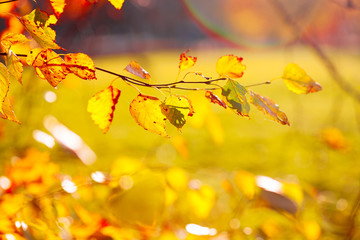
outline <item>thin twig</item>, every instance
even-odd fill
[[[14,2],[19,0],[8,0],[6,1],[0,2],[0,4]]]

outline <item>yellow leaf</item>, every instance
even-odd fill
[[[296,64],[292,63],[289,63],[285,68],[282,77],[283,80],[289,90],[297,94],[305,94],[317,92],[321,90],[323,90],[322,89],[321,85],[310,78],[305,71]]]
[[[87,110],[90,113],[93,120],[99,127],[102,130],[106,133],[111,125],[116,104],[121,93],[119,89],[112,87],[114,86],[109,86],[109,87],[97,93],[88,101],[88,105]]]
[[[150,96],[140,94],[130,103],[130,114],[140,126],[149,131],[160,135],[168,138],[165,128],[166,117],[163,115],[162,110],[160,106],[162,102],[158,98]]]
[[[1,45],[8,51],[12,45],[25,43],[26,42],[30,40],[26,38],[25,35],[21,34],[11,33],[7,33],[1,40]]]
[[[66,5],[65,0],[50,0],[51,5],[55,14],[58,19],[62,13],[63,13],[65,5]]]
[[[9,53],[6,59],[6,65],[8,69],[10,75],[10,79],[13,80],[17,81],[21,84],[22,84],[22,80],[21,82],[23,70],[23,65],[20,60],[17,57],[12,51],[9,51]]]
[[[120,10],[122,8],[124,1],[125,0],[109,0],[109,1],[116,9]]]
[[[6,97],[9,90],[9,84],[10,84],[9,80],[10,76],[8,70],[4,64],[0,63],[0,113],[4,114],[3,107],[3,102],[4,102]]]
[[[180,71],[186,70],[192,67],[196,63],[197,59],[197,57],[186,56],[186,53],[190,51],[189,50],[185,52],[183,52],[180,56],[180,60],[179,67]]]
[[[5,194],[1,196],[0,209],[3,215],[10,217],[14,217],[21,209],[22,208],[25,201],[24,199],[24,195],[20,194]]]
[[[0,117],[4,119],[7,119],[16,123],[20,124],[20,122],[17,118],[13,110],[9,99],[7,97],[3,103],[2,108],[2,110],[1,108],[2,114],[0,111]]]
[[[91,80],[96,79],[95,72],[95,67],[94,63],[91,58],[87,55],[83,53],[71,53],[65,55],[64,60],[67,68],[70,73],[73,73],[77,76],[83,79],[87,80]]]
[[[253,199],[258,190],[256,183],[255,175],[249,172],[243,171],[238,171],[237,173],[236,171],[235,180],[236,186],[238,187],[242,194],[244,194],[247,198],[252,199]]]
[[[179,135],[171,138],[171,142],[174,148],[176,149],[180,156],[186,159],[189,157],[189,153],[187,145],[186,140],[183,136]]]
[[[29,14],[22,17],[18,17],[19,21],[23,24],[25,28],[34,39],[40,46],[44,48],[57,49],[63,49],[55,43],[56,32],[48,26],[51,24],[55,24],[57,20],[54,15],[49,15],[45,12],[37,8]]]
[[[238,78],[242,77],[246,68],[242,63],[243,58],[232,55],[226,55],[219,58],[216,65],[216,70],[217,72],[221,77]]]
[[[124,70],[137,76],[144,79],[150,79],[151,77],[149,73],[144,69],[135,61],[131,61],[126,67]]]
[[[46,79],[54,88],[64,79],[65,79],[68,72],[65,65],[64,60],[60,56],[50,49],[37,48],[32,50],[27,56],[26,61],[27,63],[35,68],[36,72],[40,78]]]
[[[306,221],[304,222],[303,223],[303,228],[304,234],[307,240],[316,240],[320,238],[321,234],[321,228],[319,224],[315,221]]]
[[[291,183],[283,183],[282,189],[284,193],[284,195],[288,197],[292,200],[296,202],[298,206],[301,206],[303,202],[304,198],[304,195],[303,190],[299,184]]]
[[[250,91],[250,97],[251,95],[250,102],[253,104],[261,111],[265,114],[267,115],[273,120],[282,124],[283,125],[290,125],[290,124],[287,117],[285,113],[279,110],[279,106],[276,104],[270,99],[264,96],[262,96],[252,91]]]
[[[206,127],[211,137],[211,138],[216,145],[221,146],[224,142],[225,139],[223,127],[220,118],[215,113],[211,112],[209,112],[206,119],[205,120]]]

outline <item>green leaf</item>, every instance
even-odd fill
[[[236,81],[231,79],[229,79],[226,84],[222,87],[222,96],[224,96],[227,103],[227,106],[230,108],[239,115],[247,117],[249,117],[250,106],[246,98],[245,94],[247,93],[247,89],[241,85]]]
[[[170,122],[173,125],[179,129],[181,129],[184,125],[188,116],[192,116],[193,112],[193,108],[190,102],[185,96],[171,95],[161,104],[162,112],[167,118]]]
[[[292,63],[289,63],[285,68],[282,77],[283,80],[289,90],[297,94],[305,94],[317,92],[321,90],[322,90],[322,88],[320,84],[311,79],[311,77],[301,68],[296,64]]]
[[[260,95],[252,91],[250,91],[250,97],[251,95],[250,102],[253,104],[261,111],[265,114],[268,115],[271,119],[284,125],[290,125],[287,117],[285,113],[279,110],[279,106],[276,104],[270,99],[266,97]]]
[[[0,112],[4,114],[3,109],[3,102],[4,102],[6,97],[9,90],[9,84],[10,84],[9,80],[10,76],[8,70],[4,64],[0,63]]]

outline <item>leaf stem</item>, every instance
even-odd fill
[[[270,79],[270,81],[268,81],[260,83],[253,84],[245,86],[243,87],[252,87],[256,86],[265,85],[271,84],[272,79],[271,81]]]

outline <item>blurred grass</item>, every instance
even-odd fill
[[[252,106],[250,113],[251,120],[240,117],[229,111],[212,104],[211,108],[215,114],[205,116],[215,123],[219,117],[224,137],[222,144],[212,139],[211,130],[205,126],[196,127],[198,119],[197,112],[202,111],[203,105],[196,105],[200,93],[188,92],[177,92],[183,94],[190,94],[196,112],[180,133],[168,124],[170,137],[184,139],[189,153],[187,160],[179,155],[170,140],[145,131],[135,123],[128,111],[130,102],[137,94],[137,90],[119,80],[115,84],[122,92],[115,111],[113,124],[107,134],[103,134],[92,121],[86,110],[88,99],[97,92],[108,86],[114,77],[105,73],[97,72],[98,81],[83,81],[73,76],[69,77],[54,90],[46,81],[36,78],[32,69],[26,70],[23,80],[25,86],[13,82],[11,86],[11,95],[14,96],[15,111],[23,125],[19,126],[10,122],[2,121],[3,129],[0,146],[1,151],[0,155],[3,162],[10,160],[12,155],[20,155],[30,145],[47,151],[47,147],[33,140],[32,132],[35,128],[47,132],[43,125],[43,118],[48,115],[52,115],[82,138],[97,154],[98,160],[89,170],[109,170],[113,161],[121,156],[131,156],[142,159],[154,167],[159,167],[175,165],[183,167],[191,172],[205,173],[210,178],[213,171],[231,171],[243,169],[259,174],[286,179],[295,179],[311,184],[321,189],[331,189],[340,194],[350,195],[357,189],[360,165],[356,158],[359,154],[359,145],[358,104],[335,84],[324,67],[310,51],[304,48],[275,49],[264,52],[252,52],[243,50],[221,49],[192,50],[189,55],[198,57],[198,63],[190,70],[200,72],[207,76],[216,77],[215,67],[216,61],[221,55],[232,54],[244,57],[244,63],[247,67],[243,78],[239,80],[243,85],[249,85],[270,80],[281,76],[284,68],[290,62],[298,63],[312,78],[323,86],[323,91],[308,95],[297,95],[288,91],[280,79],[275,81],[270,85],[256,86],[253,90],[274,100],[288,116],[291,126],[287,127],[268,120],[264,115]],[[96,66],[122,74],[127,74],[123,70],[130,60],[138,61],[151,75],[153,83],[174,82],[177,74],[180,51],[156,51],[138,54],[98,57],[94,58]],[[338,50],[330,50],[331,55],[346,80],[353,83],[356,88],[360,82],[355,82],[359,56],[350,51]],[[320,138],[322,129],[328,126],[333,126],[341,129],[352,149],[346,152],[337,151],[326,146]],[[87,171],[71,153],[56,145],[51,152],[53,159],[61,164],[66,172],[75,174],[81,171]],[[47,103],[42,96],[47,91],[54,91],[57,95],[57,102]],[[163,100],[163,95],[157,90],[140,88],[144,94],[155,95]]]

